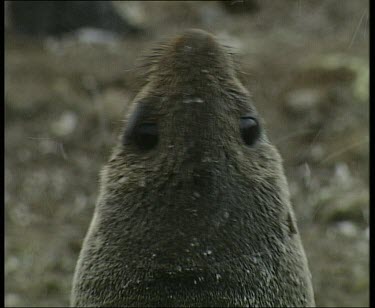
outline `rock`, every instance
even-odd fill
[[[57,122],[53,123],[51,128],[52,130],[56,135],[61,137],[66,136],[72,133],[75,129],[77,125],[78,119],[76,114],[70,111],[65,111],[67,112],[63,113]]]
[[[364,189],[355,193],[348,190],[344,191],[330,186],[330,187],[320,192],[315,207],[317,210],[316,219],[328,224],[345,221],[353,222],[362,225],[368,224],[365,215],[365,209],[368,208],[369,202],[369,195],[368,190]]]
[[[322,93],[318,89],[308,88],[300,88],[302,89],[297,89],[290,92],[286,94],[286,107],[293,113],[298,114],[303,113],[307,113],[316,107],[322,99]]]
[[[356,226],[356,225],[349,221],[343,221],[336,224],[336,228],[337,228],[339,232],[348,237],[355,237],[358,233],[358,229]]]
[[[227,12],[234,14],[252,13],[257,11],[261,8],[260,7],[258,2],[254,0],[234,0],[228,1],[221,1],[220,2]]]

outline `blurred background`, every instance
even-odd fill
[[[253,0],[249,1],[170,1],[166,2],[116,1],[25,1],[5,2],[5,306],[68,306],[72,278],[80,247],[92,216],[98,192],[99,171],[108,158],[130,101],[138,89],[137,68],[139,61],[155,44],[187,28],[200,28],[214,33],[224,44],[232,46],[242,66],[241,79],[253,95],[256,106],[264,118],[270,139],[280,150],[289,182],[292,200],[312,274],[317,306],[330,307],[369,306],[369,29],[369,3],[365,0]]]

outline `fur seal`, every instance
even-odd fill
[[[302,307],[315,306],[310,273],[290,202],[288,187],[279,153],[267,138],[261,119],[253,105],[250,95],[237,78],[233,55],[210,34],[200,30],[189,30],[159,48],[151,61],[147,82],[134,100],[133,109],[110,159],[102,171],[100,192],[92,221],[82,247],[74,277],[71,301],[72,306],[154,306],[199,306]]]

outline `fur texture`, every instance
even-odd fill
[[[314,306],[311,277],[290,202],[288,188],[280,156],[262,128],[260,139],[251,147],[245,145],[241,139],[239,120],[242,115],[258,116],[249,94],[236,77],[232,55],[209,34],[199,30],[190,30],[161,47],[150,60],[146,84],[134,100],[133,109],[125,122],[124,131],[109,161],[102,172],[100,193],[93,218],[79,257],[74,279],[71,302],[73,306],[230,306],[273,307]],[[159,142],[151,151],[142,151],[132,144],[123,145],[121,141],[134,121],[158,122]]]

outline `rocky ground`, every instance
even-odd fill
[[[312,272],[317,306],[369,306],[369,105],[369,25],[368,1],[362,0],[286,0],[280,1],[262,0],[257,8],[230,10],[218,2],[116,2],[117,9],[146,30],[144,34],[119,40],[108,37],[104,40],[85,32],[59,40],[33,40],[6,32],[5,41],[5,306],[68,306],[73,272],[82,241],[92,215],[97,194],[99,170],[108,157],[129,102],[135,93],[137,84],[135,67],[142,51],[146,53],[153,44],[186,28],[201,28],[214,33],[226,44],[233,46],[242,65],[241,80],[252,93],[258,109],[265,119],[270,138],[277,146],[282,154],[300,230]],[[241,1],[233,1],[233,6],[242,6]]]

